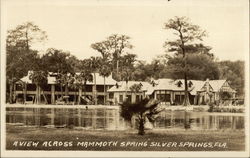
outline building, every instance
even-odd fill
[[[47,78],[47,83],[43,88],[39,87],[38,87],[30,80],[30,76],[32,72],[33,71],[29,71],[27,76],[23,77],[20,81],[15,84],[14,89],[14,99],[15,99],[17,103],[34,103],[37,98],[39,98],[40,102],[40,103],[47,104],[64,104],[67,99],[69,104],[77,104],[79,100],[80,105],[81,104],[93,104],[93,100],[95,93],[96,92],[98,103],[99,104],[104,104],[104,98],[107,91],[109,89],[116,84],[116,81],[112,79],[111,74],[109,77],[105,77],[105,81],[106,89],[104,89],[104,78],[97,73],[96,74],[96,87],[95,89],[94,82],[89,82],[89,80],[86,84],[86,87],[83,85],[76,87],[70,87],[70,85],[67,89],[64,87],[59,87],[61,86],[57,83],[56,78],[57,74],[53,73],[49,73],[48,77]],[[65,90],[67,93],[67,95],[65,95]]]
[[[42,87],[36,86],[30,79],[31,71],[24,77],[14,85],[14,98],[17,103],[33,104],[37,102],[45,104],[94,104],[95,95],[97,99],[97,104],[108,104],[117,105],[122,103],[126,100],[132,103],[140,100],[146,97],[153,98],[161,101],[161,104],[170,105],[181,105],[184,100],[184,80],[175,80],[164,78],[156,80],[152,80],[151,82],[133,81],[124,82],[126,81],[117,82],[110,76],[105,78],[105,90],[104,87],[104,78],[97,73],[92,76],[96,76],[96,87],[94,82],[87,82],[85,87],[83,83],[77,86],[61,86],[56,81],[57,73],[49,73],[46,84]],[[190,104],[197,105],[222,102],[226,100],[231,100],[235,97],[236,91],[232,89],[226,80],[207,80],[206,81],[196,80],[188,80],[188,87]]]
[[[115,86],[108,90],[109,95],[109,99],[114,103],[122,103],[126,98],[130,102],[135,102],[143,98],[147,97],[162,101],[161,104],[168,105],[181,105],[183,102],[185,93],[184,80],[175,80],[164,78],[162,79],[154,80],[150,83],[146,82],[130,81],[126,84],[126,82],[119,82]],[[204,81],[198,80],[188,80],[188,84],[189,98],[190,104],[195,105],[207,104],[212,103],[219,102],[224,99],[222,98],[220,93],[225,92],[229,93],[231,98],[235,98],[236,91],[231,88],[229,84],[226,80],[208,80]],[[133,85],[141,85],[141,88],[135,92],[132,87],[136,87]]]
[[[202,104],[213,103],[218,102],[216,103],[222,102],[226,100],[234,99],[236,94],[236,91],[233,89],[231,87],[228,82],[229,81],[223,80],[210,80],[206,79],[208,80],[204,81],[204,84],[198,94],[197,93],[198,104]],[[230,96],[226,99],[222,97],[224,96],[222,95],[224,92],[228,94]]]
[[[136,102],[146,97],[146,93],[149,88],[151,86],[148,82],[132,81],[128,81],[127,83],[124,81],[120,81],[122,82],[117,82],[117,84],[108,90],[109,95],[108,100],[113,104],[121,103],[125,101],[127,99],[130,103]]]
[[[179,105],[183,103],[184,99],[185,92],[184,91],[185,89],[184,84],[184,80],[177,80],[167,79],[163,78],[165,79],[159,79],[154,81],[154,85],[148,90],[146,94],[150,97],[159,100],[161,100],[161,104],[172,105]],[[204,84],[204,82],[203,81],[193,80],[188,80],[189,99],[191,104],[196,104],[196,97],[198,92],[202,87]]]

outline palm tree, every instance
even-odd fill
[[[80,74],[76,75],[76,80],[79,84],[79,87],[82,87],[82,82],[84,86],[84,95],[86,98],[86,86],[88,81],[91,82],[93,81],[93,76],[91,72],[91,60],[89,59],[85,59],[80,63],[82,63],[81,66]],[[80,103],[80,97],[79,95],[78,104]]]
[[[121,107],[121,115],[126,121],[130,121],[131,122],[132,117],[135,116],[138,121],[139,125],[138,130],[138,134],[140,135],[144,135],[145,133],[144,128],[145,130],[144,126],[147,120],[151,122],[154,122],[155,119],[157,114],[161,112],[164,109],[162,109],[158,106],[159,102],[160,101],[152,100],[151,100],[147,98],[144,99],[136,103],[131,103],[127,101],[122,104]]]
[[[33,73],[31,73],[29,77],[36,86],[36,104],[40,104],[41,100],[41,93],[40,89],[42,89],[42,86],[47,84],[47,79],[48,73],[45,71],[37,70],[39,71],[33,71]],[[46,100],[46,97],[45,98]]]
[[[95,86],[94,91],[94,104],[97,105],[97,96],[96,81],[96,73],[99,69],[100,68],[101,58],[99,57],[93,57],[93,55],[90,59],[90,67],[94,74],[94,88]]]
[[[101,76],[103,76],[104,80],[104,106],[106,103],[106,79],[105,81],[106,77],[110,76],[112,72],[112,68],[110,62],[104,59],[102,59],[102,65],[99,70]]]

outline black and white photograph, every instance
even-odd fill
[[[149,0],[42,0],[1,0],[1,157],[132,157],[249,157],[249,0]]]

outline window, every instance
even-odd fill
[[[123,102],[123,95],[119,95],[119,102]]]
[[[182,86],[182,82],[180,81],[178,81],[177,84],[178,87],[181,87]]]
[[[190,81],[189,80],[188,87],[192,87],[193,83]]]
[[[170,102],[170,94],[157,94],[157,99],[164,102]]]

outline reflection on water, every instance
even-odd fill
[[[65,127],[68,128],[74,128],[97,129],[106,129],[110,130],[123,129],[125,128],[125,124],[123,120],[119,114],[119,110],[115,109],[94,109],[72,108],[28,108],[24,107],[20,108],[19,107],[15,108],[6,108],[6,123],[15,123],[22,124],[28,126],[33,126],[44,127],[42,126],[61,128]],[[155,129],[182,129],[205,130],[244,129],[244,117],[240,115],[229,114],[225,115],[222,113],[218,114],[205,112],[196,112],[174,111],[162,111],[159,115],[153,124]]]

